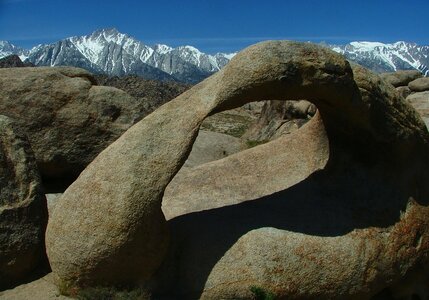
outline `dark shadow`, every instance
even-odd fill
[[[73,174],[68,176],[58,177],[54,177],[42,176],[42,182],[45,193],[64,193],[64,192],[78,177],[80,173],[76,173],[78,174]]]
[[[395,178],[390,182],[388,176],[381,176],[379,167],[374,166],[374,172],[367,166],[360,166],[356,163],[337,168],[327,169],[314,173],[301,182],[283,191],[258,199],[224,207],[192,213],[174,218],[168,222],[171,232],[171,243],[170,252],[158,274],[161,284],[165,281],[166,286],[159,287],[161,294],[177,297],[181,294],[184,299],[196,299],[200,296],[208,276],[214,266],[240,237],[252,230],[265,227],[272,227],[283,230],[324,237],[340,236],[359,228],[378,227],[385,228],[397,222],[411,195],[401,190],[400,185],[395,184]],[[191,287],[188,282],[193,282]]]
[[[48,259],[47,258],[45,254],[41,261],[36,267],[35,269],[19,280],[12,283],[7,284],[3,285],[0,285],[0,292],[7,291],[5,290],[13,289],[21,285],[30,283],[39,279],[45,276],[51,272],[51,270]]]

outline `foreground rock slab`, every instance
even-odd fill
[[[0,289],[19,283],[42,262],[46,259],[44,240],[44,234],[47,223],[47,209],[46,200],[41,187],[41,183],[35,159],[28,141],[24,133],[20,131],[16,122],[4,116],[0,116]]]
[[[21,285],[13,289],[7,290],[0,293],[0,299],[5,300],[24,300],[28,299],[37,300],[61,300],[72,299],[72,298],[61,295],[59,291],[54,282],[52,274],[49,274],[39,279],[29,283]]]
[[[163,212],[167,220],[189,213],[207,210],[240,203],[245,201],[257,199],[281,191],[298,183],[307,178],[309,174],[324,168],[329,157],[329,143],[319,114],[298,132],[294,132],[289,136],[280,138],[272,142],[240,152],[222,159],[190,168],[182,168],[166,188],[162,203]]]
[[[244,147],[240,139],[235,137],[220,133],[203,130],[200,130],[188,158],[185,163],[183,167],[194,167],[208,162],[217,160],[238,152]]]
[[[257,44],[242,51],[222,70],[160,108],[132,127],[115,142],[98,155],[65,192],[58,203],[49,222],[47,232],[47,250],[52,269],[58,281],[81,286],[103,284],[138,283],[150,280],[157,292],[193,298],[250,298],[252,285],[262,288],[281,298],[366,299],[397,282],[413,268],[428,265],[429,237],[428,134],[424,124],[414,109],[403,100],[393,87],[362,67],[350,65],[342,56],[323,48],[303,43],[277,41]],[[210,114],[240,106],[249,101],[306,99],[317,105],[329,143],[329,158],[324,169],[307,176],[298,174],[302,181],[273,195],[237,204],[178,216],[167,223],[161,209],[163,195],[167,185],[185,162],[203,120]]]

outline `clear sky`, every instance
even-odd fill
[[[321,1],[301,0],[287,1],[219,0],[215,1],[201,0],[170,0],[119,0],[0,0],[0,40],[7,40],[21,47],[30,48],[40,43],[47,43],[71,36],[84,35],[102,28],[113,27],[138,39],[147,44],[163,43],[171,46],[192,45],[205,52],[233,52],[259,41],[269,39],[288,39],[331,43],[336,44],[358,40],[388,42],[403,40],[429,46],[429,0],[362,0],[346,1],[329,0]]]

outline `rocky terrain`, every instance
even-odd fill
[[[398,71],[400,72],[388,73],[382,74],[382,78],[386,81],[393,85],[396,89],[419,113],[425,123],[427,128],[429,128],[429,77],[422,77],[422,74],[420,72],[412,71]]]
[[[429,133],[425,124],[427,109],[427,78],[414,71],[377,75],[326,48],[306,43],[272,41],[251,46],[235,56],[229,64],[206,80],[190,88],[182,86],[184,92],[148,114],[139,92],[141,82],[130,76],[127,81],[98,77],[78,68],[0,68],[0,114],[8,116],[1,119],[0,158],[2,192],[0,237],[3,246],[0,256],[0,299],[113,298],[113,294],[126,299],[265,299],[426,299],[429,294],[429,190],[427,185],[429,165]],[[70,186],[51,203],[45,241],[40,233],[45,231],[48,210],[41,186],[39,171],[43,180],[80,173]],[[30,282],[28,276],[47,259],[53,272]],[[21,255],[17,249],[36,251],[31,265]],[[102,81],[120,85],[129,91],[98,85]],[[243,104],[267,99],[261,110],[254,104]],[[245,139],[265,143],[250,148]],[[247,125],[227,127],[234,122]],[[15,217],[3,217],[4,211]]]
[[[99,85],[106,86],[111,86],[123,90],[142,103],[146,103],[146,109],[151,112],[163,104],[174,98],[188,89],[190,85],[172,81],[167,82],[156,80],[151,80],[145,79],[136,75],[120,76],[122,77],[116,76],[112,77],[105,75],[94,75],[95,79]]]

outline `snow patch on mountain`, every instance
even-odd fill
[[[350,60],[355,61],[369,68],[378,72],[384,72],[401,70],[406,69],[416,69],[421,71],[425,76],[429,76],[429,62],[428,58],[429,50],[429,46],[419,46],[413,43],[408,43],[403,41],[387,44],[376,42],[361,41],[359,42],[355,41],[345,45],[335,45],[329,46],[331,49],[346,56]]]
[[[163,44],[147,45],[126,34],[121,33],[114,28],[95,31],[89,35],[72,37],[47,45],[39,45],[29,50],[17,47],[8,42],[0,41],[0,58],[13,54],[19,55],[22,60],[28,60],[36,65],[54,66],[59,65],[70,65],[85,68],[93,72],[104,73],[111,75],[118,75],[135,74],[152,78],[168,80],[174,79],[194,83],[199,81],[223,68],[237,53],[217,53],[213,55],[207,54],[190,45],[181,46],[174,48]],[[345,57],[377,72],[385,72],[403,69],[418,69],[427,76],[429,75],[429,46],[420,46],[402,41],[390,44],[384,44],[379,42],[357,41],[346,45],[327,45],[333,50],[344,55]]]
[[[165,54],[173,50],[174,48],[171,47],[163,44],[155,44],[153,50],[156,52],[160,54],[160,55]]]
[[[220,55],[221,55],[227,59],[230,60],[238,53],[227,53],[229,54],[225,53],[220,53]]]

